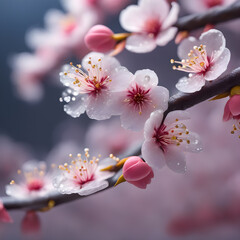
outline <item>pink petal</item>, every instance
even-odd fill
[[[178,53],[178,57],[181,59],[186,59],[190,58],[188,56],[189,51],[193,49],[193,47],[198,45],[199,44],[198,40],[194,37],[190,37],[185,39],[179,44],[179,46],[177,52]]]
[[[162,46],[164,46],[170,41],[174,38],[177,32],[177,28],[176,27],[173,27],[169,28],[159,33],[156,40],[157,45]]]
[[[208,9],[206,6],[206,4],[204,4],[204,0],[191,0],[191,2],[189,5],[189,0],[181,0],[182,7],[186,8],[187,11],[193,13],[202,12]]]
[[[139,3],[140,8],[141,8],[144,13],[144,15],[146,15],[149,17],[154,18],[158,17],[161,22],[163,22],[166,17],[168,16],[169,12],[169,4],[164,0],[140,0]]]
[[[154,141],[155,140],[148,140],[143,143],[141,151],[142,151],[142,155],[144,160],[151,166],[158,168],[158,169],[163,167],[165,164],[165,156],[163,152],[160,147],[158,147]]]
[[[174,123],[176,123],[176,119],[180,120],[178,121],[185,120],[189,120],[190,118],[190,113],[186,112],[188,111],[175,110],[177,111],[173,111],[169,113],[168,114],[165,119],[164,121],[164,125],[168,126]]]
[[[179,91],[187,93],[192,93],[198,91],[205,85],[205,81],[203,75],[197,74],[195,74],[191,77],[184,77],[180,79],[176,85],[176,87]]]
[[[214,29],[212,29],[202,34],[199,39],[200,44],[196,45],[198,46],[201,44],[206,45],[206,50],[209,57],[211,57],[213,53],[213,58],[215,59],[219,57],[223,52],[225,48],[226,44],[226,40],[221,31]]]
[[[162,25],[162,30],[164,30],[170,27],[177,21],[179,12],[180,9],[179,4],[175,3],[177,2],[172,2],[172,7],[168,15],[164,21]]]
[[[0,221],[3,222],[8,223],[12,223],[13,221],[12,219],[5,208],[1,201],[0,202]]]
[[[229,101],[229,109],[232,115],[235,116],[239,115],[240,113],[240,95],[235,95],[231,97]]]
[[[92,181],[84,185],[83,186],[77,193],[82,196],[90,195],[94,193],[102,190],[108,187],[109,184],[108,181],[99,181],[95,180],[97,181]]]
[[[21,225],[21,229],[24,234],[28,234],[32,233],[36,234],[36,233],[40,232],[41,226],[40,218],[38,216],[35,211],[28,211],[22,221]]]
[[[163,116],[163,111],[159,110],[155,111],[156,112],[151,113],[150,117],[146,122],[144,128],[144,134],[145,140],[152,140],[152,138],[154,134],[154,129],[158,129],[160,126],[162,122]]]
[[[230,60],[231,53],[230,53],[229,49],[225,48],[221,55],[216,59],[214,61],[209,69],[204,76],[205,80],[209,81],[217,79],[224,71],[226,71],[228,64]]]
[[[155,110],[159,110],[157,109],[164,111],[168,108],[169,94],[169,92],[165,87],[157,86],[151,90],[151,95],[152,103],[155,107],[154,108]]]
[[[149,52],[155,49],[156,47],[157,46],[154,38],[152,38],[145,34],[136,34],[127,38],[126,45],[126,49],[132,52],[141,53]]]
[[[134,75],[134,81],[138,83],[138,84],[147,88],[152,88],[150,87],[157,86],[158,84],[158,77],[154,71],[148,69],[144,69],[142,70],[138,70]]]
[[[142,28],[143,28],[144,24],[148,17],[145,13],[144,15],[144,10],[139,8],[139,6],[135,5],[130,5],[130,6],[123,10],[120,14],[119,20],[122,27],[126,30],[130,32],[141,32]]]
[[[150,171],[150,172],[145,178],[140,181],[130,181],[128,182],[134,185],[139,188],[144,189],[146,189],[147,185],[151,183],[151,179],[155,176],[154,175],[153,171]]]
[[[177,147],[173,146],[168,148],[166,153],[165,154],[166,161],[166,165],[172,170],[175,172],[180,173],[185,173],[186,171],[186,165],[185,156],[183,152]]]
[[[224,110],[223,121],[227,121],[232,118],[232,115],[229,107],[229,103],[230,99],[229,99],[226,104]]]

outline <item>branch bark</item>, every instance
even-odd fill
[[[197,29],[205,26],[208,24],[215,24],[224,22],[238,18],[240,18],[240,1],[238,0],[232,4],[226,7],[227,6],[221,6],[212,8],[208,10],[203,13],[200,13],[194,14],[180,18],[179,19],[175,25],[178,29],[180,31],[189,31]]]
[[[229,91],[233,87],[240,84],[240,67],[229,74],[216,80],[217,81],[210,82],[206,85],[199,91],[191,94],[187,94],[179,93],[171,97],[169,101],[169,106],[165,114],[175,110],[184,110],[215,96],[221,93]],[[58,193],[53,193],[48,196],[35,199],[27,199],[23,200],[15,199],[11,197],[2,197],[1,199],[5,208],[9,210],[24,209],[38,210],[48,206],[49,201],[54,201],[55,206],[75,200],[84,197],[77,194],[65,195]],[[108,179],[109,185],[107,189],[113,187],[119,176],[121,172],[117,172],[112,178]],[[135,155],[140,155],[140,147],[136,148],[127,153],[123,157]]]

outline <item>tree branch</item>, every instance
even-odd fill
[[[184,110],[204,101],[217,95],[224,92],[230,91],[231,88],[237,85],[240,85],[240,67],[229,74],[213,82],[209,82],[199,91],[191,94],[187,94],[179,93],[171,97],[169,101],[169,106],[165,114],[175,110]],[[49,201],[54,201],[56,206],[60,204],[66,203],[84,197],[77,194],[65,195],[58,193],[53,193],[47,197],[43,197],[35,199],[31,199],[21,200],[10,197],[2,197],[1,199],[6,209],[10,210],[19,209],[25,209],[38,210],[48,206]],[[113,187],[118,178],[120,173],[118,171],[112,178],[108,179],[109,185],[107,189]],[[140,146],[135,149],[131,150],[122,157],[137,155],[141,154],[140,153]]]
[[[178,29],[180,31],[189,31],[197,29],[205,26],[208,24],[215,24],[219,23],[224,22],[238,18],[240,18],[240,1],[238,0],[232,4],[226,7],[227,6],[221,6],[212,8],[208,10],[203,13],[200,13],[194,14],[180,18],[179,19],[175,25]]]

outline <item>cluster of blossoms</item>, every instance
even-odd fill
[[[104,21],[104,15],[109,14],[110,11],[106,11],[105,5],[109,6],[109,10],[117,12],[126,4],[128,0],[115,0],[117,1],[101,0],[94,1],[90,0],[62,0],[61,2],[65,12],[55,9],[49,10],[44,17],[45,29],[33,29],[28,32],[26,36],[26,41],[28,46],[33,49],[33,53],[24,52],[24,53],[17,54],[13,57],[11,62],[12,72],[12,78],[13,82],[16,87],[18,95],[23,99],[30,102],[37,101],[42,98],[44,92],[41,81],[50,75],[51,72],[59,68],[66,57],[73,56],[80,59],[87,51],[87,50],[84,44],[84,37],[87,31],[95,24]]]

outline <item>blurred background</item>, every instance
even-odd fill
[[[0,239],[67,239],[136,239],[195,239],[240,239],[240,233],[240,187],[239,138],[230,134],[232,123],[222,123],[222,117],[225,100],[203,103],[191,109],[192,117],[189,127],[200,134],[204,143],[204,151],[197,155],[189,154],[187,160],[188,170],[186,175],[178,175],[165,168],[156,174],[152,184],[144,191],[126,183],[114,188],[67,205],[58,207],[46,213],[40,213],[41,231],[30,235],[22,235],[21,230],[21,221],[24,215],[22,211],[10,212],[15,222],[8,225],[0,224]],[[121,129],[118,118],[101,122],[88,119],[86,115],[73,119],[63,111],[63,104],[59,102],[63,89],[57,78],[62,65],[72,61],[77,64],[88,51],[80,41],[78,47],[63,49],[45,69],[44,74],[34,76],[34,81],[41,85],[40,95],[38,89],[29,90],[37,93],[26,99],[19,90],[23,85],[18,82],[34,69],[38,69],[43,61],[35,58],[23,59],[17,57],[22,51],[35,56],[39,54],[39,49],[34,49],[28,38],[30,30],[47,28],[43,18],[49,9],[58,9],[65,14],[70,10],[58,0],[21,0],[2,0],[0,11],[0,66],[1,70],[0,107],[0,193],[4,196],[4,187],[12,178],[24,162],[34,159],[50,162],[64,162],[69,153],[76,153],[88,146],[95,152],[100,151],[106,153],[113,152],[117,154],[123,153],[126,149],[142,140],[142,133],[136,134]],[[149,68],[157,73],[160,85],[167,87],[172,95],[176,92],[175,85],[182,74],[173,70],[169,60],[172,58],[177,59],[177,45],[172,41],[166,46],[145,54],[135,54],[125,50],[117,56],[122,65],[127,67],[131,72]],[[119,12],[129,4],[136,4],[137,1],[126,0],[112,11],[107,8],[107,1],[97,5],[91,5],[94,21],[89,23],[89,27],[98,23],[103,23],[117,33],[123,31],[118,21]],[[216,27],[222,30],[227,40],[227,46],[232,52],[228,72],[239,66],[240,61],[239,54],[240,28],[239,22],[234,21]],[[181,0],[181,16],[192,13]],[[192,34],[198,36],[202,31],[198,30]],[[102,141],[106,142],[105,146],[99,146]]]

